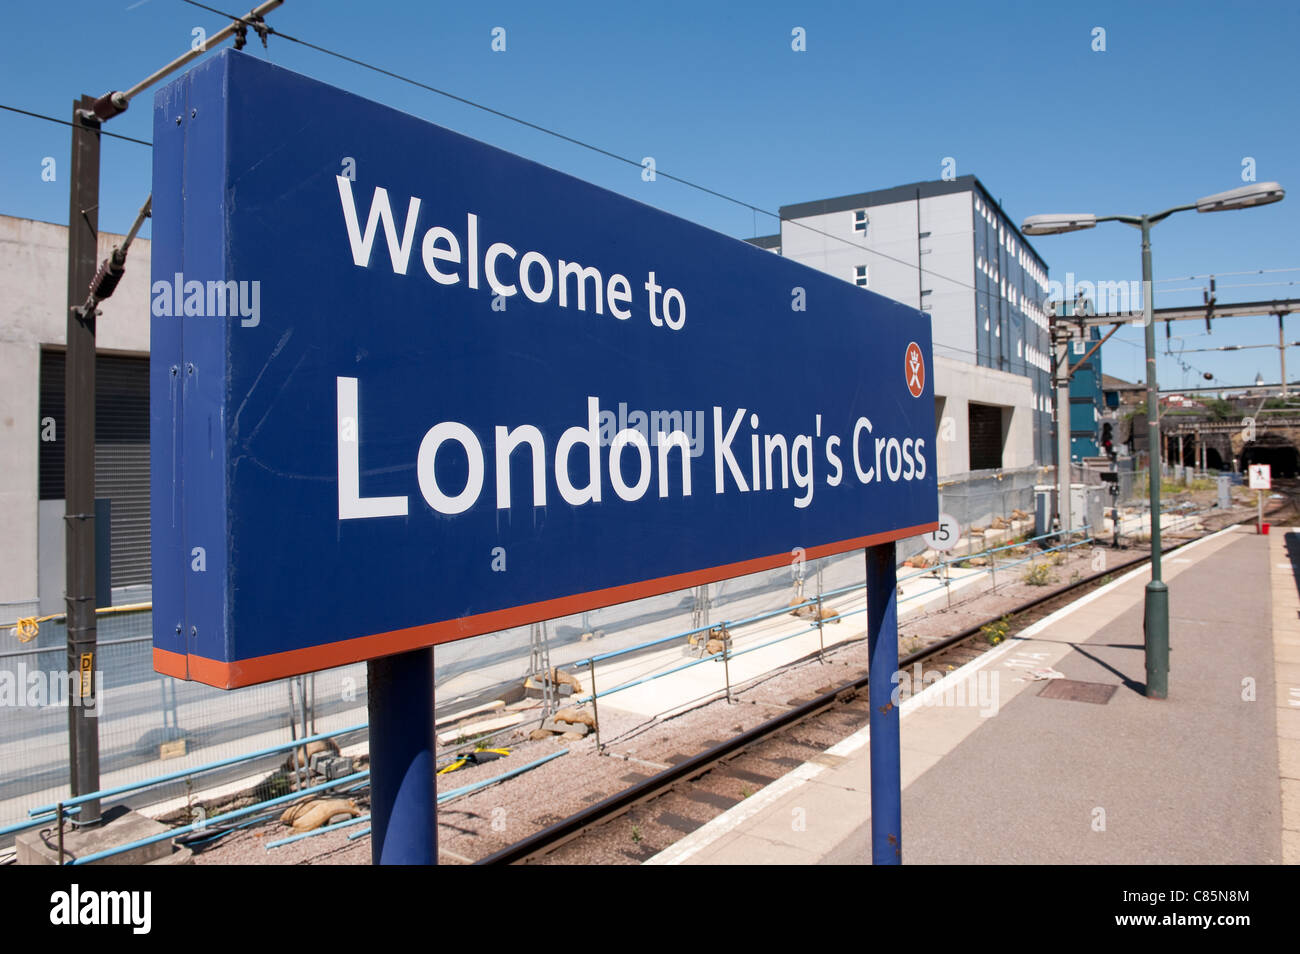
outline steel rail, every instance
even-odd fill
[[[655,797],[683,780],[701,774],[720,762],[792,725],[799,723],[834,705],[847,695],[854,695],[866,687],[868,677],[864,674],[627,788],[476,862],[480,865],[518,864],[547,853],[646,800]],[[960,643],[980,635],[982,627],[1007,616],[1014,617],[1115,574],[1151,562],[1148,554],[1080,579],[1061,588],[1021,604],[1013,609],[930,644],[899,659],[898,668],[902,670],[939,654]],[[1177,550],[1195,541],[1187,540],[1162,548],[1162,554]],[[1251,516],[1226,525],[1237,526],[1255,519]]]

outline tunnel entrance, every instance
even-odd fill
[[[1167,463],[1181,463],[1185,466],[1195,468],[1199,467],[1198,448],[1194,437],[1188,436],[1181,436],[1173,439],[1169,455],[1166,460]],[[1205,469],[1210,472],[1220,471],[1231,466],[1231,461],[1226,461],[1220,451],[1213,446],[1205,446]]]
[[[1185,466],[1195,466],[1197,462],[1195,439],[1189,435],[1179,435],[1173,438],[1168,461],[1174,463],[1180,463]]]
[[[1264,434],[1255,442],[1246,444],[1242,452],[1241,466],[1243,471],[1253,464],[1266,464],[1270,466],[1271,476],[1275,478],[1293,478],[1300,474],[1300,455],[1294,445],[1280,435]]]

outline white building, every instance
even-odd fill
[[[67,305],[67,227],[0,215],[0,427],[0,539],[0,621],[65,610],[63,377]],[[148,385],[150,242],[139,239],[132,244],[124,276],[113,297],[103,303],[97,325],[95,497],[112,500],[112,580],[115,604],[150,596],[149,503],[149,389]],[[123,236],[100,232],[97,261],[102,261]]]
[[[1048,268],[976,177],[972,175],[781,207],[781,234],[750,240],[760,246],[930,313],[933,323],[938,461],[940,477],[973,471],[1015,469],[1051,463],[1050,335],[1043,305],[1047,297]]]

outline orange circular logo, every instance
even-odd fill
[[[908,345],[905,358],[905,378],[909,392],[914,397],[920,397],[924,390],[925,376],[925,368],[921,350],[917,343],[913,342]]]

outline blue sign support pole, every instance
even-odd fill
[[[896,547],[894,541],[866,548],[866,585],[869,651],[869,701],[872,864],[901,864],[901,773],[899,708],[892,699],[898,662]]]
[[[434,759],[434,649],[426,648],[368,661],[368,697],[370,748],[372,839],[372,863],[376,865],[429,865],[437,863],[436,794]]]

